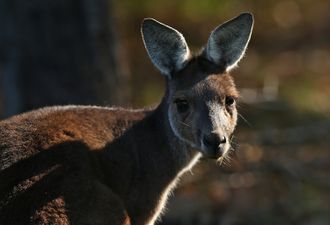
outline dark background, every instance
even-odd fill
[[[143,0],[123,0],[119,1],[99,0],[30,0],[0,0],[0,114],[2,118],[47,105],[77,104],[120,105],[131,107],[141,107],[156,104],[164,93],[164,79],[151,64],[144,49],[139,30],[142,18],[152,17],[174,27],[183,33],[192,50],[198,50],[207,40],[211,30],[219,24],[245,11],[253,12],[255,19],[255,29],[246,56],[237,69],[232,72],[242,96],[239,105],[240,119],[233,145],[237,151],[231,162],[221,166],[210,160],[204,160],[183,179],[170,202],[160,224],[175,225],[212,225],[267,224],[330,225],[330,115],[330,24],[330,4],[328,0],[282,0],[278,1],[202,0],[161,1]]]

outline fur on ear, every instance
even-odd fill
[[[143,21],[141,28],[141,31],[144,44],[150,58],[152,62],[159,71],[170,78],[173,73],[183,68],[190,56],[190,52],[184,37],[181,33],[174,29],[170,27],[151,18],[148,18]]]
[[[222,24],[213,30],[210,36],[205,49],[204,52],[209,60],[217,65],[224,67],[225,71],[229,71],[236,66],[239,61],[243,57],[250,39],[253,27],[253,18],[252,14],[248,13],[242,13],[237,17]]]

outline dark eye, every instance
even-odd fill
[[[231,106],[235,104],[235,99],[233,97],[229,96],[227,96],[225,100],[226,107],[227,106]]]
[[[189,109],[189,104],[187,100],[183,99],[176,99],[174,102],[176,105],[178,112],[182,114],[187,113]]]

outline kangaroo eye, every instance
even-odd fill
[[[235,99],[233,97],[229,96],[227,96],[225,100],[225,104],[228,106],[231,106],[235,104]]]
[[[177,99],[173,102],[176,104],[177,110],[179,113],[183,114],[188,112],[189,108],[189,104],[187,100],[183,99]]]

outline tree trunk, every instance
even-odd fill
[[[114,34],[110,0],[9,0],[0,0],[0,73],[3,104],[3,115],[7,116],[44,106],[70,104],[91,104],[95,105],[118,104],[123,101],[123,83],[118,72],[117,61],[117,46]]]

